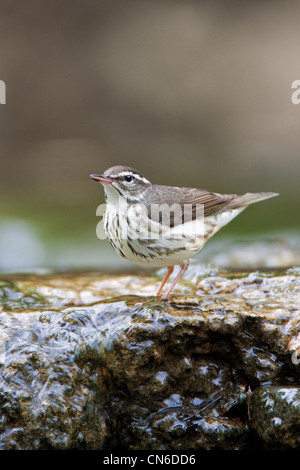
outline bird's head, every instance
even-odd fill
[[[126,198],[129,203],[143,203],[146,195],[152,185],[140,172],[132,168],[124,166],[116,166],[110,168],[100,175],[94,174],[90,175],[91,178],[103,185],[107,201],[110,202],[120,197]]]

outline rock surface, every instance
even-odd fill
[[[300,366],[298,356],[300,344],[300,272],[298,268],[274,272],[219,272],[199,266],[191,269],[166,304],[153,297],[160,280],[155,276],[142,274],[56,273],[45,275],[2,275],[0,285],[0,449],[143,449],[152,450],[250,449],[265,448],[272,449],[299,448],[300,398]]]
[[[265,387],[260,387],[254,391],[252,400],[253,418],[252,424],[258,435],[266,444],[275,445],[279,448],[299,448],[300,444],[300,388],[295,386],[269,386]]]

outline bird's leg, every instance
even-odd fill
[[[174,269],[174,266],[170,266],[169,268],[168,266],[168,270],[163,280],[157,293],[157,296],[159,296],[165,284],[169,278],[172,273]]]
[[[187,270],[189,266],[189,264],[185,264],[187,265],[182,265],[180,270],[176,277],[167,291],[161,298],[163,300],[167,300],[168,298],[168,297],[178,281],[184,274]],[[168,275],[167,279],[169,277]],[[165,282],[165,279],[164,280]]]
[[[168,270],[161,284],[157,293],[157,296],[159,296],[165,284],[169,278],[172,273],[174,269],[174,266],[170,266],[169,268],[168,266]],[[141,303],[139,308],[143,307],[146,304],[152,302],[152,300],[147,300]]]

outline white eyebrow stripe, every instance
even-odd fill
[[[143,181],[145,183],[149,183],[149,181],[145,178],[142,176],[132,172],[128,171],[123,171],[118,174],[118,177],[127,176],[125,175],[130,175],[141,181]]]

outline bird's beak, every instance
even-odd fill
[[[104,175],[91,174],[90,177],[96,181],[102,184],[112,184],[114,180],[111,177]]]

